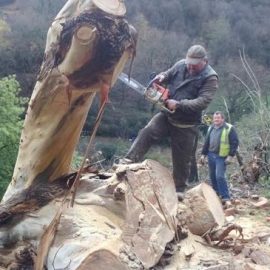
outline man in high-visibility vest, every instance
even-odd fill
[[[239,143],[238,137],[235,128],[230,124],[225,122],[225,117],[223,113],[218,111],[213,114],[213,124],[209,128],[206,137],[204,145],[202,150],[201,163],[203,164],[207,155],[208,159],[209,174],[210,178],[213,188],[227,206],[230,204],[230,196],[225,174],[226,170],[226,165],[231,163],[236,153]]]

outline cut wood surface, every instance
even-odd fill
[[[176,225],[175,217],[177,212],[177,199],[175,189],[171,175],[168,170],[163,167],[158,163],[154,161],[147,160],[143,163],[146,169],[142,170],[127,170],[126,175],[128,187],[126,194],[127,213],[125,231],[124,229],[123,239],[128,245],[132,247],[132,251],[136,254],[144,266],[148,268],[156,264],[163,253],[166,245],[169,242],[174,238]]]
[[[199,235],[203,235],[209,230],[215,227],[224,225],[225,218],[222,206],[220,200],[213,189],[206,183],[202,183],[197,186],[191,189],[186,193],[185,198],[185,203],[193,214],[191,221],[188,221],[187,225],[190,231],[194,234]]]
[[[174,238],[175,232],[170,222],[175,219],[177,207],[177,202],[174,184],[173,180],[168,170],[155,161],[147,160],[141,164],[122,166],[116,169],[116,173],[106,181],[100,182],[100,186],[94,190],[90,194],[84,192],[87,183],[92,181],[83,180],[83,184],[80,188],[74,209],[66,211],[59,227],[59,234],[56,235],[54,246],[49,255],[48,266],[55,264],[57,268],[62,267],[66,264],[70,263],[70,269],[106,269],[110,264],[110,269],[114,270],[123,269],[129,269],[127,263],[120,260],[120,250],[126,246],[131,247],[131,251],[139,260],[144,267],[149,268],[155,265],[161,257],[165,249],[166,244]],[[125,195],[121,201],[117,195],[120,189]],[[72,225],[70,229],[67,225],[72,219]]]

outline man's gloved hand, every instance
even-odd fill
[[[227,156],[227,158],[225,160],[225,164],[228,165],[233,163],[233,157],[231,156]]]
[[[156,75],[154,79],[154,81],[161,83],[164,81],[165,77],[166,76],[162,73],[161,73],[157,75]]]
[[[199,160],[199,164],[203,166],[204,164],[205,166],[206,160],[206,156],[204,155],[202,155]]]
[[[173,99],[167,99],[166,101],[166,105],[169,110],[174,111],[175,111],[179,103],[179,102]]]

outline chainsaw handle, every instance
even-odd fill
[[[162,100],[164,104],[164,105],[159,106],[162,110],[168,113],[172,114],[176,111],[173,111],[167,108],[165,105],[166,100],[169,98],[169,90],[162,86],[158,83],[156,78],[153,78],[148,84],[146,88],[147,89],[151,88],[153,85],[153,88],[158,89],[156,90],[162,94]]]
[[[153,83],[154,83],[158,80],[155,78],[151,80],[148,84],[146,88],[147,88],[147,89],[151,87]]]

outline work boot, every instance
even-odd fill
[[[228,200],[225,202],[225,206],[227,210],[229,208],[232,207],[232,204],[230,200]]]
[[[176,192],[178,201],[181,202],[184,200],[184,193],[182,192]]]
[[[186,189],[186,186],[181,186],[179,187],[180,186],[176,187],[176,191],[177,197],[179,202],[183,201],[184,197],[184,193]]]
[[[232,207],[232,204],[230,200],[228,199],[224,199],[223,198],[222,203],[224,209],[228,209],[228,208]]]
[[[184,193],[186,190],[188,186],[186,185],[188,184],[183,184],[185,185],[177,186],[176,188],[176,192]]]

